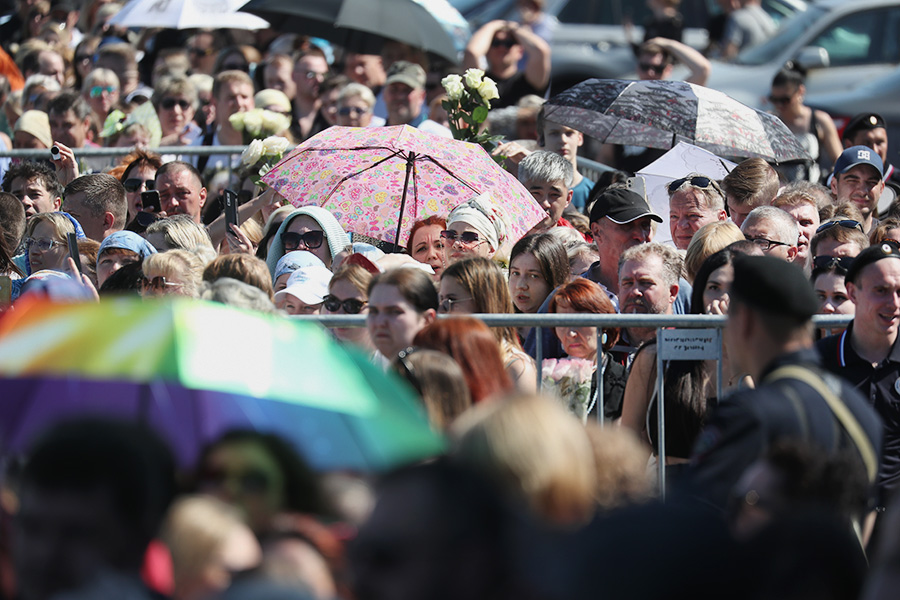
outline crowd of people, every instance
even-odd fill
[[[0,149],[46,150],[43,160],[0,159],[0,303],[13,314],[31,298],[56,302],[192,298],[264,313],[286,326],[293,315],[365,315],[365,327],[331,327],[334,342],[353,349],[414,390],[426,425],[447,438],[446,455],[386,474],[315,472],[292,445],[272,433],[234,430],[211,439],[193,465],[176,465],[162,431],[93,417],[58,423],[38,438],[25,456],[5,456],[0,492],[0,597],[42,600],[53,598],[301,598],[330,599],[662,597],[889,598],[897,570],[898,507],[891,497],[900,480],[900,204],[882,116],[862,111],[839,133],[827,114],[804,105],[804,75],[790,64],[772,81],[770,102],[813,159],[783,166],[746,158],[723,179],[688,171],[668,183],[668,213],[656,214],[633,174],[663,152],[642,147],[601,146],[571,127],[545,119],[543,101],[553,84],[550,68],[552,27],[541,0],[518,0],[522,22],[491,21],[476,30],[456,66],[401,42],[387,41],[380,55],[359,54],[318,39],[274,31],[130,31],[109,24],[118,3],[23,0],[0,28]],[[485,127],[505,138],[494,153],[547,214],[522,236],[492,207],[505,199],[474,192],[445,214],[422,215],[402,248],[349,230],[325,207],[293,205],[256,179],[235,154],[159,154],[154,148],[245,145],[248,138],[233,116],[259,108],[282,116],[284,126],[269,132],[297,144],[332,126],[373,127],[404,125],[452,138],[440,80],[465,68],[482,68],[499,88]],[[487,327],[477,314],[726,315],[721,365],[712,360],[666,360],[660,372],[656,327]],[[669,79],[677,62],[687,68],[690,83],[705,84],[712,65],[703,53],[682,43],[678,0],[651,0],[653,14],[635,51],[641,79]],[[774,32],[756,0],[730,0],[707,55],[726,58]],[[133,148],[122,158],[83,158],[81,149],[103,146]],[[849,314],[852,322],[816,330],[811,321],[815,314]],[[595,182],[578,164],[582,155],[613,167]],[[238,196],[237,224],[227,222],[225,190]],[[281,357],[303,385],[303,355]],[[658,227],[668,228],[672,243],[654,242]]]

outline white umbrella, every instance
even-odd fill
[[[721,158],[706,150],[684,142],[680,142],[661,157],[637,173],[644,178],[648,201],[653,211],[663,217],[663,222],[659,227],[653,241],[664,243],[672,243],[668,220],[669,210],[669,197],[666,186],[673,181],[693,172],[702,174],[716,180],[722,180],[737,164]]]
[[[138,27],[182,29],[202,28],[241,29],[252,30],[268,28],[270,23],[257,16],[236,11],[246,1],[242,0],[131,0],[111,19],[110,24],[126,27]]]

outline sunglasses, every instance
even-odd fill
[[[342,308],[346,314],[359,314],[362,309],[367,305],[367,302],[351,298],[342,300],[330,294],[324,297],[323,305],[328,312],[335,313]]]
[[[638,64],[639,70],[650,73],[661,73],[665,69],[666,65],[664,64],[644,63],[642,62]]]
[[[202,49],[194,47],[189,47],[187,50],[189,54],[194,56],[203,57],[211,55],[214,51],[213,48]]]
[[[468,298],[446,298],[439,302],[438,310],[442,314],[448,314],[453,312],[453,305],[464,302],[474,300],[470,297]]]
[[[814,269],[830,269],[833,267],[845,274],[854,261],[854,257],[835,257],[827,255],[822,255],[814,257],[813,261]]]
[[[496,39],[492,40],[491,44],[491,48],[498,48],[502,47],[507,49],[512,47],[518,43],[512,38],[508,38],[506,39]]]
[[[238,484],[242,492],[250,494],[260,494],[268,491],[271,484],[269,477],[261,471],[251,469],[247,472],[234,474],[221,471],[210,471],[203,474],[200,479],[199,483],[200,487],[208,490],[222,487],[228,480],[235,480]]]
[[[151,179],[144,180],[137,178],[128,178],[123,182],[123,186],[127,192],[132,193],[140,191],[143,186],[146,186],[146,190],[153,190],[155,185],[155,180]]]
[[[368,109],[364,109],[359,107],[348,106],[346,107],[342,107],[337,110],[337,113],[341,116],[349,116],[351,115],[356,116],[364,114],[370,111]]]
[[[836,226],[849,229],[857,229],[861,232],[865,233],[861,223],[855,220],[846,219],[842,220],[837,220],[829,221],[820,225],[816,230],[816,234],[823,232]]]
[[[451,244],[458,240],[464,244],[473,244],[480,243],[482,240],[477,232],[465,232],[461,233],[451,230],[445,230],[440,233],[441,237],[451,242]]]
[[[164,291],[168,288],[174,288],[183,287],[183,283],[168,282],[164,276],[158,276],[151,279],[144,277],[141,282],[142,288],[144,290]]]
[[[672,181],[667,187],[668,192],[671,194],[675,193],[683,184],[688,183],[695,188],[705,189],[712,187],[718,191],[721,191],[718,184],[713,179],[703,176],[694,176],[692,177],[685,177]]]
[[[191,103],[184,99],[164,98],[160,103],[160,107],[166,110],[172,110],[177,105],[184,111],[191,107]]]
[[[324,241],[325,235],[323,231],[310,231],[303,234],[292,232],[286,232],[282,233],[281,238],[282,243],[286,252],[295,250],[300,248],[301,244],[307,249],[315,249],[320,247]]]
[[[790,102],[793,96],[773,96],[769,95],[768,98],[769,102],[774,105],[786,104]]]
[[[90,96],[93,98],[97,98],[101,97],[102,93],[105,92],[108,94],[112,94],[116,92],[118,88],[114,86],[93,86],[90,90]]]

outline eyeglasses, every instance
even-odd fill
[[[349,115],[357,116],[367,113],[371,110],[353,106],[347,106],[345,107],[340,107],[337,112],[341,116],[351,116]]]
[[[308,70],[303,73],[304,77],[309,80],[313,79],[317,79],[324,80],[327,75],[327,72],[322,72],[310,71]]]
[[[669,194],[673,194],[686,183],[688,183],[692,186],[702,189],[706,189],[712,187],[720,193],[721,193],[721,189],[718,184],[713,179],[703,176],[695,176],[691,177],[685,177],[672,181],[667,187]]]
[[[228,473],[224,471],[215,470],[206,472],[201,475],[198,482],[200,487],[208,490],[222,487],[227,481],[232,480],[237,482],[241,491],[250,494],[259,494],[267,492],[271,484],[269,476],[260,470],[252,469],[242,473]]]
[[[440,301],[438,308],[440,313],[449,313],[453,312],[453,308],[456,304],[464,302],[474,300],[470,297],[468,298],[446,298]]]
[[[101,97],[102,93],[105,92],[108,94],[112,94],[116,92],[118,88],[114,86],[93,86],[90,90],[90,97],[95,98]]]
[[[835,257],[827,255],[822,255],[814,257],[813,262],[814,269],[830,269],[833,267],[845,273],[854,261],[854,257]]]
[[[503,39],[495,39],[491,41],[491,48],[500,48],[498,47],[510,48],[517,44],[516,40],[512,38],[507,38]]]
[[[167,281],[164,276],[158,276],[151,279],[145,278],[147,277],[142,278],[141,284],[143,291],[150,290],[163,292],[168,288],[178,288],[183,287],[183,283],[171,282]]]
[[[786,104],[790,102],[793,96],[774,96],[770,95],[768,98],[769,102],[774,105]]]
[[[49,239],[44,239],[26,238],[24,241],[27,249],[35,248],[40,251],[45,252],[52,250],[55,246],[67,246],[67,243]]]
[[[666,66],[664,63],[660,64],[648,63],[644,63],[642,62],[638,64],[639,70],[650,73],[662,73]]]
[[[458,240],[464,244],[475,244],[483,242],[477,232],[465,232],[459,233],[452,230],[445,230],[440,233],[441,237],[447,240],[452,244]]]
[[[151,179],[144,180],[137,178],[128,178],[123,182],[123,186],[127,192],[132,193],[140,191],[143,186],[146,186],[146,190],[153,190],[155,185],[155,180]]]
[[[791,244],[786,243],[778,241],[771,240],[762,237],[752,238],[746,235],[745,239],[753,243],[758,246],[761,250],[765,251],[769,251],[773,246],[791,246]]]
[[[359,314],[362,309],[367,305],[368,302],[352,298],[342,300],[330,294],[325,296],[323,302],[325,309],[329,312],[335,313],[342,308],[346,314]]]
[[[298,249],[302,243],[305,249],[315,249],[320,247],[324,241],[325,235],[323,231],[310,231],[303,234],[292,232],[286,232],[282,233],[281,238],[282,243],[286,252]]]
[[[189,54],[194,56],[203,57],[211,55],[214,51],[213,48],[202,49],[195,47],[189,47],[187,50]]]
[[[185,99],[165,98],[160,103],[160,107],[166,110],[171,110],[177,105],[184,111],[191,107],[191,103]]]
[[[821,224],[816,231],[817,234],[837,226],[849,229],[857,229],[861,232],[865,233],[861,223],[855,220],[847,219],[842,220],[834,220]]]

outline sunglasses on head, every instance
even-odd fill
[[[185,99],[165,98],[160,103],[161,108],[168,110],[172,110],[176,105],[180,107],[183,111],[191,107],[191,103]]]
[[[459,233],[452,230],[445,230],[440,233],[441,238],[448,240],[452,243],[458,240],[462,243],[467,244],[472,244],[480,242],[480,235],[476,232],[465,232]]]
[[[144,290],[152,289],[158,291],[164,291],[170,287],[178,288],[183,286],[183,284],[174,282],[168,282],[164,276],[158,276],[150,279],[143,277],[141,284]]]
[[[814,269],[829,269],[834,267],[845,274],[854,261],[854,257],[835,257],[827,255],[822,255],[814,257],[813,262]]]
[[[144,180],[137,178],[128,178],[123,182],[123,186],[127,192],[132,193],[138,192],[141,188],[141,187],[145,185],[147,190],[154,190],[155,180],[151,179]]]
[[[362,309],[366,306],[367,302],[360,300],[351,298],[342,300],[331,294],[324,296],[324,307],[328,312],[335,313],[342,308],[346,314],[359,314]]]
[[[303,234],[292,232],[286,232],[282,233],[281,238],[282,243],[286,252],[295,250],[300,248],[301,244],[307,249],[315,249],[320,247],[324,241],[325,236],[323,231],[310,231]]]
[[[718,184],[711,178],[703,176],[694,176],[692,177],[685,177],[672,181],[667,187],[668,192],[671,194],[677,191],[683,184],[688,183],[694,187],[705,189],[712,187],[718,190],[719,188]]]
[[[861,223],[855,220],[847,219],[842,220],[835,220],[824,223],[819,226],[816,231],[817,234],[837,226],[849,229],[857,229],[861,232],[865,233]]]

